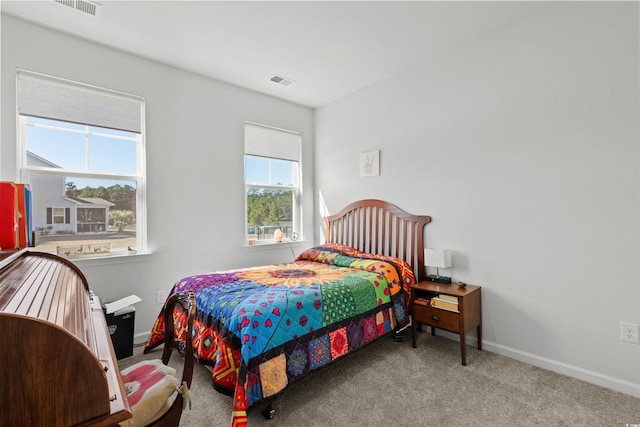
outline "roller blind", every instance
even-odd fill
[[[89,125],[138,133],[142,132],[142,121],[144,106],[144,98],[97,87],[74,82],[24,70],[18,70],[18,113],[24,115]]]
[[[300,161],[300,134],[295,132],[287,131],[250,123],[245,123],[245,154],[249,155],[274,158],[283,160]]]

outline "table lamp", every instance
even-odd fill
[[[447,284],[451,283],[451,277],[439,276],[439,268],[446,268],[451,267],[451,250],[447,249],[425,249],[424,253],[425,257],[425,266],[430,267],[436,267],[436,275],[427,275],[427,280],[434,282]]]

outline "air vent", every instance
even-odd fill
[[[53,0],[54,2],[93,16],[99,16],[101,11],[101,4],[88,0]]]
[[[281,76],[277,75],[274,75],[274,76],[270,78],[270,81],[284,86],[288,86],[294,83],[295,82],[291,79]]]

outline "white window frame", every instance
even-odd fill
[[[46,75],[25,70],[19,69],[16,77],[17,103],[16,111],[17,121],[17,168],[20,182],[28,183],[31,176],[45,175],[50,176],[131,181],[136,183],[136,243],[135,254],[147,254],[147,217],[146,194],[146,149],[145,126],[145,99],[138,96]],[[27,164],[26,118],[31,115],[21,115],[20,102],[20,91],[19,82],[21,77],[28,79],[37,79],[64,87],[68,87],[77,92],[87,92],[89,99],[104,99],[108,103],[121,101],[130,110],[132,105],[139,105],[139,133],[130,130],[129,132],[137,133],[136,144],[136,158],[137,162],[135,174],[113,173],[101,173],[84,170],[66,169],[41,166],[33,166]],[[90,132],[89,126],[104,127],[99,124],[85,124],[84,129],[86,136],[90,134],[104,136],[103,134]],[[75,122],[55,117],[41,117],[47,119],[70,123]],[[109,256],[131,255],[132,253],[115,251]],[[83,131],[68,129],[61,129],[68,132],[83,133]],[[55,128],[55,126],[37,125],[43,127]],[[119,138],[114,135],[108,135],[109,138]]]
[[[248,225],[248,189],[281,190],[293,191],[292,209],[292,229],[297,235],[299,241],[303,240],[303,204],[302,191],[303,187],[302,176],[302,136],[300,132],[275,127],[247,121],[244,125],[245,133],[245,146],[243,158],[244,182],[244,238],[245,246],[260,246],[278,244],[275,239],[249,240]],[[285,160],[295,162],[294,181],[294,186],[246,182],[246,159],[247,155],[275,160]],[[272,131],[274,138],[269,144],[256,148],[255,141],[248,141],[247,128],[252,127],[268,132]],[[296,137],[298,141],[294,144],[290,144],[289,150],[283,150],[278,141],[278,133],[287,138]],[[288,242],[292,241],[289,236],[282,241]],[[295,148],[295,153],[290,149]]]
[[[62,224],[67,224],[66,220],[67,216],[66,211],[69,208],[61,207],[57,207],[53,206],[51,207],[50,208],[52,213],[51,216],[51,223],[47,223],[47,225]],[[60,218],[61,217],[62,218],[62,222],[56,222],[56,217]],[[63,214],[56,214],[56,211],[60,211],[61,209],[62,213]]]

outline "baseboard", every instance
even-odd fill
[[[147,341],[151,333],[151,331],[147,331],[142,333],[134,334],[133,341],[135,346],[136,345],[145,344]]]
[[[575,378],[639,398],[640,398],[640,384],[636,384],[625,380],[609,376],[564,363],[526,352],[521,351],[485,340],[482,340],[483,351],[489,351],[545,369],[557,373]],[[454,340],[459,342],[459,335],[438,330],[438,335]],[[467,336],[467,345],[474,347],[478,346],[476,337]]]
[[[623,393],[640,398],[640,384],[632,383],[628,381],[591,371],[571,365],[518,350],[483,340],[483,350],[485,349],[535,366],[578,379]]]

